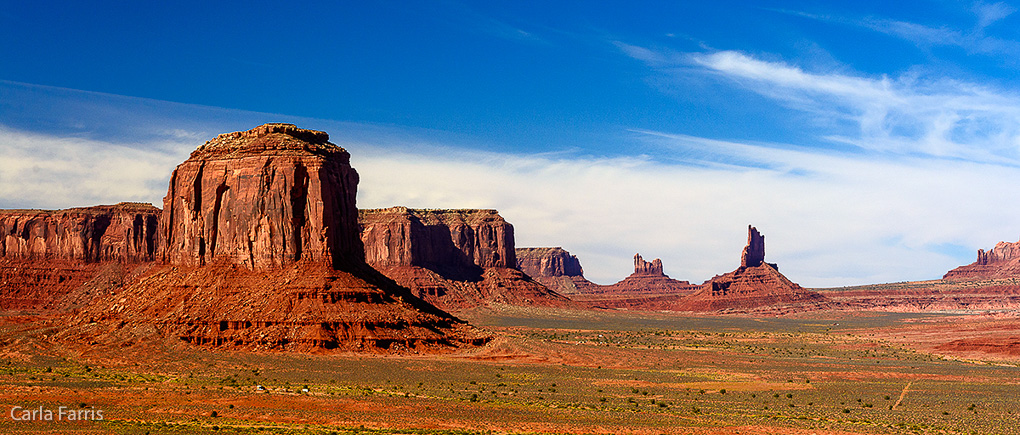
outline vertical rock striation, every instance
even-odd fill
[[[643,259],[639,253],[636,253],[634,257],[634,270],[633,275],[643,275],[664,276],[661,259],[655,259],[651,262],[648,262]]]
[[[11,259],[62,260],[82,262],[100,262],[104,261],[133,262],[152,261],[156,248],[156,234],[159,209],[148,204],[130,203],[122,203],[115,205],[95,206],[52,211],[36,210],[0,210],[0,257]]]
[[[461,209],[457,210],[429,209],[411,209],[404,206],[360,211],[361,238],[365,249],[367,263],[401,284],[411,289],[421,298],[444,309],[457,310],[496,303],[514,305],[565,305],[569,300],[546,288],[518,270],[512,225],[503,219],[496,210]]]
[[[542,277],[583,276],[583,269],[577,257],[560,247],[545,247],[541,248],[516,248],[517,265],[520,270],[535,278]]]
[[[742,252],[741,257],[741,267],[755,267],[759,266],[764,262],[765,254],[765,246],[764,235],[761,235],[757,229],[749,225],[748,232],[747,243]]]
[[[326,263],[338,269],[349,268],[364,261],[357,227],[357,211],[355,203],[358,175],[350,164],[350,156],[347,151],[329,142],[326,132],[301,129],[289,124],[267,124],[247,131],[222,134],[202,145],[173,171],[160,222],[161,258],[172,264],[195,266],[217,261],[244,266],[249,269],[274,268],[304,260]]]
[[[550,289],[562,294],[573,294],[588,291],[597,285],[584,278],[583,269],[577,257],[560,247],[542,247],[538,248],[517,248],[516,252],[518,268],[536,281]]]
[[[364,246],[366,261],[371,265],[381,267],[406,266],[417,266],[427,268],[443,274],[452,274],[459,277],[469,274],[480,274],[482,268],[516,268],[516,254],[514,248],[513,226],[502,218],[496,210],[473,210],[411,209],[404,206],[360,211],[361,239]]]

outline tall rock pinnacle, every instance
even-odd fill
[[[748,225],[748,232],[747,243],[743,250],[741,257],[741,267],[754,267],[759,266],[764,262],[765,254],[765,239],[764,235],[760,234],[755,227]]]

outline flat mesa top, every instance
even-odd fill
[[[326,132],[299,128],[292,124],[280,123],[267,123],[249,130],[222,134],[200,146],[191,154],[190,159],[213,159],[236,158],[254,155],[267,154],[313,154],[322,156],[347,155],[346,150],[329,142],[329,136]]]
[[[94,215],[111,212],[132,212],[157,213],[161,210],[149,203],[126,202],[122,202],[114,205],[101,205],[86,207],[79,207],[56,210],[30,209],[0,209],[0,215],[43,215],[66,214],[79,214]]]

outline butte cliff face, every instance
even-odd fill
[[[778,266],[765,262],[765,250],[764,237],[752,226],[748,226],[748,239],[741,257],[741,266],[733,272],[715,277],[702,285],[698,291],[685,299],[682,304],[683,310],[696,311],[750,312],[765,310],[770,311],[792,311],[817,309],[826,303],[825,297],[816,292],[807,290],[789,280],[778,271]]]
[[[157,222],[161,210],[148,204],[121,203],[116,205],[95,206],[52,211],[34,210],[0,210],[0,256],[6,259],[59,260],[86,262],[115,261],[120,262],[137,262],[152,261],[156,248]]]
[[[52,211],[34,210],[0,210],[0,310],[59,310],[76,306],[89,297],[121,285],[128,273],[153,259],[157,246],[157,224],[160,210],[148,204],[122,203],[115,205],[95,206]]]
[[[338,269],[362,263],[362,250],[357,228],[357,211],[355,203],[358,175],[350,165],[350,157],[346,150],[328,142],[328,135],[324,132],[300,129],[290,124],[267,124],[248,131],[223,134],[197,148],[189,158],[173,171],[160,225],[162,259],[172,264],[196,266],[218,261],[243,266],[250,269],[277,267],[305,260],[327,263]]]
[[[329,142],[327,133],[301,129],[289,124],[267,124],[248,131],[223,134],[201,146],[173,172],[159,223],[159,256],[166,264],[104,298],[98,298],[76,313],[74,326],[62,335],[78,340],[117,343],[151,332],[193,343],[244,349],[275,350],[311,350],[334,349],[359,351],[428,350],[485,341],[461,321],[413,296],[409,291],[376,272],[364,262],[355,202],[358,177],[345,150]]]
[[[405,207],[393,207],[384,209],[360,210],[361,237],[366,255],[366,261],[388,277],[409,288],[419,297],[443,309],[456,310],[488,305],[494,303],[514,305],[544,305],[561,306],[569,303],[566,298],[542,286],[517,269],[517,260],[514,246],[513,227],[494,210],[463,210],[413,209]]]
[[[577,257],[560,247],[543,247],[539,248],[516,248],[518,269],[548,288],[562,294],[572,294],[586,291],[597,285],[584,278],[583,269]]]
[[[362,210],[360,214],[361,240],[364,245],[366,262],[377,267],[414,266],[427,268],[450,277],[467,279],[479,277],[483,268],[512,268],[516,266],[513,227],[500,216],[496,210],[466,210],[412,209],[404,207],[393,207],[385,209]]]
[[[950,271],[944,275],[944,279],[955,280],[991,278],[1007,278],[1020,277],[1020,242],[999,242],[990,251],[978,250],[976,261],[971,264],[959,267]]]

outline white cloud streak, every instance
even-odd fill
[[[826,120],[841,119],[855,123],[859,127],[856,135],[830,135],[829,139],[854,145],[866,150],[902,154],[920,154],[937,157],[1015,164],[1020,158],[1020,96],[971,83],[945,79],[927,80],[911,75],[875,78],[836,73],[812,73],[784,63],[764,61],[739,52],[722,51],[708,54],[690,54],[690,62],[713,74],[733,80],[750,90]]]
[[[61,137],[17,131],[0,126],[0,207],[57,209],[78,206],[109,204],[125,201],[149,202],[161,207],[161,200],[166,191],[169,175],[175,165],[185,158],[193,145],[173,142],[148,144],[146,148],[125,146],[106,142],[69,137]]]

